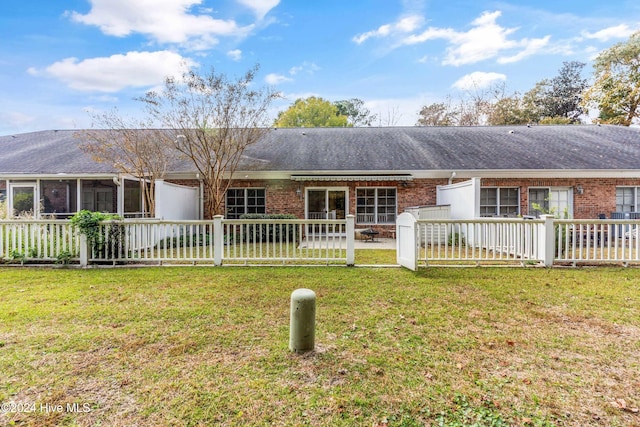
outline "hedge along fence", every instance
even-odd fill
[[[292,243],[300,243],[302,238],[301,234],[296,232],[296,226],[293,224],[288,224],[279,222],[283,220],[294,220],[298,218],[294,215],[290,214],[242,214],[239,219],[252,222],[244,224],[237,235],[238,240],[232,238],[228,241],[259,242],[275,242],[284,241]]]

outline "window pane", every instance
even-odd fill
[[[265,202],[266,198],[266,189],[228,189],[226,197],[226,217],[230,219],[238,219],[244,214],[262,214],[266,213],[266,206]]]
[[[529,189],[529,215],[539,215],[549,211],[549,196],[548,189]],[[534,208],[534,204],[541,208],[542,210]]]
[[[497,188],[481,188],[480,203],[480,215],[483,217],[489,217],[494,216],[498,214],[497,203]]]
[[[635,194],[635,188],[631,187],[620,187],[616,189],[616,211],[621,212],[631,212],[636,211]]]
[[[356,216],[357,223],[375,223],[375,197],[376,191],[372,188],[365,188],[361,189],[357,189],[356,194],[357,197]]]
[[[391,223],[395,222],[396,206],[396,188],[381,188],[377,189],[378,197],[377,196],[378,206],[377,218],[377,223]]]
[[[14,187],[12,196],[13,198],[13,207],[14,215],[18,216],[27,215],[31,215],[35,214],[34,204],[35,192],[35,187]]]
[[[500,190],[499,211],[501,215],[519,215],[519,190],[516,188],[501,188]]]

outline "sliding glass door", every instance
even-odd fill
[[[306,219],[345,219],[347,211],[347,189],[335,189],[307,189]]]

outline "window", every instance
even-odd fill
[[[637,205],[636,201],[637,189],[636,187],[617,187],[616,190],[616,212],[637,212]]]
[[[226,196],[226,217],[230,219],[239,219],[242,214],[266,214],[265,197],[265,189],[247,188],[249,189],[228,189]]]
[[[572,218],[573,214],[573,193],[572,188],[566,187],[552,187],[548,188],[529,188],[529,215],[538,216],[545,213],[554,215],[559,218]],[[538,207],[537,210],[534,205]]]
[[[487,217],[511,215],[518,215],[520,211],[519,204],[519,188],[481,188],[480,213],[481,217]]]
[[[396,188],[363,188],[357,190],[357,206],[356,210],[357,218],[357,223],[363,224],[391,224],[395,223],[397,210],[396,197]]]

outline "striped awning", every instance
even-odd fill
[[[409,181],[413,180],[413,176],[409,175],[292,175],[290,180],[297,181]]]

